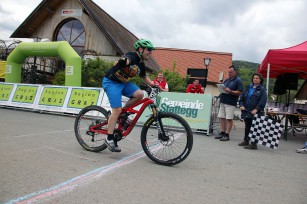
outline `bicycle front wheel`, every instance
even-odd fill
[[[158,136],[158,131],[156,123],[153,117],[149,118],[145,123],[142,129],[141,136],[141,141],[142,147],[147,156],[153,161],[159,164],[167,166],[175,165],[185,160],[190,153],[192,149],[193,143],[193,134],[191,129],[188,123],[180,116],[176,114],[167,112],[160,112],[158,116],[160,123],[165,134],[165,136],[161,137]]]
[[[90,127],[96,126],[100,124],[106,123],[107,124],[108,116],[108,112],[103,108],[99,106],[88,106],[81,110],[76,118],[74,126],[75,135],[80,145],[85,149],[89,151],[96,152],[102,151],[103,150],[107,148],[107,147],[104,143],[106,135],[100,134],[90,131]],[[101,127],[99,128],[107,129],[107,125]]]

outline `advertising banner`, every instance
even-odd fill
[[[35,109],[42,110],[50,111],[63,112],[65,111],[64,105],[66,101],[66,97],[68,93],[70,88],[69,87],[59,86],[43,86],[42,89],[38,102],[35,107]]]
[[[103,93],[104,92],[102,88],[85,88],[81,87],[83,88],[72,88],[70,93],[68,103],[66,107],[66,112],[71,113],[78,114],[82,108],[92,105],[96,105],[100,106],[102,101]]]
[[[37,99],[39,95],[40,94],[38,94],[41,88],[41,85],[23,84],[17,84],[14,93],[13,97],[11,101],[11,106],[21,107],[28,108],[34,108],[34,104]]]
[[[69,87],[65,86],[54,86],[50,85],[46,86],[39,85],[0,83],[0,104],[21,107],[31,108],[41,110],[78,114],[82,108],[92,105],[99,105],[107,110],[111,110],[110,104],[107,96],[102,88]],[[161,92],[157,101],[157,105],[161,112],[171,112],[179,115],[185,119],[193,130],[197,130],[206,131],[209,135],[211,122],[212,96],[208,94],[174,93],[176,92]],[[152,115],[150,108],[147,107],[138,121],[140,125],[146,121]],[[130,99],[126,97],[122,97],[122,107]],[[136,110],[140,109],[141,105],[139,105]],[[130,115],[131,119],[135,116],[134,115]],[[147,97],[146,93],[143,94]]]
[[[172,112],[177,114],[181,116],[190,124],[191,128],[208,130],[210,126],[211,111],[212,105],[212,96],[207,94],[201,94],[179,93],[172,93],[168,94],[162,93],[160,102],[159,107],[160,107],[160,111],[165,112]]]
[[[202,94],[180,93],[164,92],[159,95],[159,99],[157,103],[161,112],[170,112],[175,113],[179,115],[185,119],[189,124],[192,129],[207,130],[208,133],[210,129],[212,101],[212,96],[208,94]],[[148,118],[151,113],[149,109],[147,108],[140,119],[140,122],[145,122]]]
[[[8,105],[9,107],[10,103],[10,99],[12,98],[13,94],[12,95],[14,88],[15,85],[13,84],[4,83],[0,83],[0,105]]]

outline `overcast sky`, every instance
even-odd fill
[[[131,0],[127,1],[119,0],[93,0],[97,4],[111,16],[139,38],[149,39],[158,47],[176,48],[196,50],[223,52],[228,52],[233,54],[233,60],[243,60],[253,62],[260,63],[269,49],[276,49],[289,47],[303,42],[307,40],[307,0]],[[9,39],[10,36],[39,4],[42,0],[0,0],[0,39],[4,40]]]

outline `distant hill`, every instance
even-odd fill
[[[257,68],[258,68],[260,64],[251,62],[236,60],[235,61],[234,59],[233,64],[237,69],[238,67],[238,74],[241,79],[243,83],[243,86],[246,87],[251,83],[251,76],[255,73],[257,73]]]
[[[260,64],[258,63],[249,62],[245,61],[237,60],[233,60],[233,64],[234,66],[239,68],[240,69],[244,68],[249,69],[257,70],[257,68],[258,68]]]

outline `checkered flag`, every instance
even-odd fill
[[[268,147],[273,149],[277,149],[280,137],[281,137],[282,126],[280,123],[265,116],[260,116],[262,117],[254,117],[252,122],[252,126],[249,133],[249,137],[251,138],[251,142],[257,143]]]

